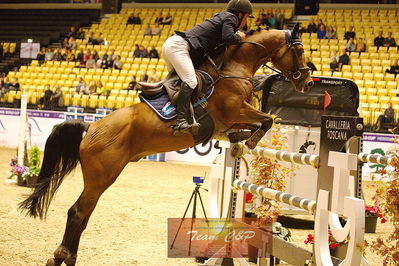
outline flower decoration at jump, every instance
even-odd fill
[[[278,161],[273,159],[260,157],[255,157],[251,163],[252,169],[251,173],[255,180],[253,183],[259,185],[281,191],[285,191],[286,187],[286,177],[293,177],[295,173],[296,167],[285,167]],[[252,197],[246,196],[247,204],[250,197],[250,202],[254,202],[255,207],[254,212],[258,217],[267,217],[272,222],[276,221],[280,213],[280,205],[278,202],[268,199],[259,197],[255,195]],[[268,148],[279,150],[283,150],[287,149],[288,137],[288,129],[284,126],[276,122],[271,129],[271,137],[269,142],[264,137],[258,145],[259,147]]]
[[[388,219],[384,217],[382,213],[382,211],[380,207],[376,206],[365,205],[365,216],[368,217],[377,217],[381,219],[381,223],[385,223],[387,220]]]
[[[329,245],[330,249],[335,249],[339,246],[347,243],[347,240],[346,240],[343,242],[337,242],[332,235],[332,234],[331,230],[328,230],[329,240]],[[312,234],[308,234],[307,239],[303,242],[308,245],[309,244],[314,244],[314,236]]]

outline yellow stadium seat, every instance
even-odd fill
[[[386,82],[386,88],[389,89],[396,89],[397,87],[397,82],[395,81],[390,81]]]
[[[81,96],[80,94],[74,94],[72,97],[72,106],[80,106],[80,102]]]
[[[386,73],[385,76],[384,80],[387,81],[395,81],[395,75],[393,74]]]
[[[359,65],[352,65],[352,72],[354,72],[356,74],[360,72],[362,72],[362,67]]]
[[[365,88],[375,88],[375,81],[373,80],[367,80],[366,78],[364,85]]]
[[[366,87],[365,90],[366,88],[366,93],[368,96],[372,95],[376,95],[377,93],[377,89],[372,87]]]
[[[388,90],[384,88],[380,88],[382,89],[377,89],[377,95],[381,97],[382,96],[387,96],[388,94]]]
[[[376,84],[375,85],[377,89],[386,89],[386,82],[384,81],[376,81]]]
[[[353,76],[352,72],[343,72],[342,78],[343,76],[343,78],[352,79],[353,77]]]
[[[372,104],[374,104],[374,109],[379,109],[379,107],[377,108],[375,108],[376,104],[378,104],[378,96],[374,95],[368,95],[367,97],[367,101],[370,106],[370,108],[372,108]]]
[[[362,87],[359,87],[358,90],[359,90],[359,94],[362,95],[366,95],[366,89]]]
[[[372,69],[370,65],[363,65],[362,68],[362,72],[365,73],[371,73],[372,71]]]
[[[98,107],[100,108],[104,108],[106,107],[106,103],[107,99],[106,96],[99,96],[98,103]]]
[[[113,109],[115,108],[115,104],[116,100],[115,96],[109,96],[106,101],[105,106],[106,108]]]

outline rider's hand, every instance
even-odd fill
[[[240,39],[244,39],[246,36],[247,35],[243,32],[239,31],[236,33],[242,38]]]

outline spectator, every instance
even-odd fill
[[[72,37],[76,37],[77,33],[76,29],[73,25],[71,28],[70,26],[70,29],[66,36],[67,38]]]
[[[157,23],[154,28],[151,29],[151,35],[154,36],[160,36],[161,34],[161,29],[158,23]]]
[[[259,27],[263,25],[264,21],[263,23],[263,19],[262,15],[264,15],[259,13],[259,15],[256,20],[255,23],[255,25]]]
[[[2,43],[0,43],[0,60],[2,60],[4,52],[4,48]]]
[[[339,62],[338,60],[339,65],[339,69],[340,71],[342,70],[342,66],[345,65],[349,65],[349,56],[347,55],[347,51],[348,50],[344,49],[341,56],[339,58]]]
[[[352,37],[346,45],[346,50],[350,52],[352,52],[356,51],[356,44],[353,38]]]
[[[67,54],[67,50],[66,49],[62,49],[61,52],[61,60],[59,61],[66,61]]]
[[[67,44],[66,48],[70,49],[75,50],[77,49],[77,45],[76,41],[74,37],[70,37]]]
[[[86,68],[91,68],[95,69],[96,67],[96,60],[94,59],[92,55],[91,54],[89,58],[86,62]]]
[[[148,76],[147,71],[144,71],[140,78],[140,81],[143,82],[147,82],[149,77]]]
[[[273,28],[277,28],[276,27],[277,22],[275,17],[274,16],[273,12],[269,13],[269,16],[267,20],[269,26]]]
[[[137,85],[136,79],[136,75],[135,77],[133,74],[132,79],[129,83],[127,89],[128,90],[135,90]]]
[[[147,26],[144,31],[144,36],[151,35],[152,35],[152,30],[149,22],[147,25]]]
[[[51,104],[52,108],[57,107],[63,107],[64,105],[63,95],[61,89],[59,85],[56,85],[54,88],[55,90],[51,97]]]
[[[337,34],[333,27],[332,26],[328,26],[326,32],[325,39],[337,39]]]
[[[93,50],[91,54],[94,60],[97,61],[100,57],[97,51],[98,50]]]
[[[104,89],[103,85],[101,81],[97,81],[96,84],[96,94],[99,96],[107,96]]]
[[[89,95],[92,95],[96,94],[97,90],[97,85],[96,81],[92,80],[94,81],[91,81],[89,88]]]
[[[384,42],[385,38],[381,35],[383,35],[383,32],[381,31],[379,31],[379,33],[377,37],[375,37],[374,42],[374,46],[377,46],[379,48],[380,46],[384,46]]]
[[[309,24],[307,28],[307,32],[312,33],[316,33],[318,28],[316,24],[313,19],[311,19]]]
[[[163,20],[162,13],[159,13],[154,22],[160,24],[161,24]]]
[[[40,98],[39,102],[42,107],[42,108],[46,109],[50,109],[51,107],[51,98],[53,94],[53,92],[50,87],[50,85],[46,85],[44,92],[44,96]]]
[[[144,58],[148,56],[147,51],[143,45],[140,45],[140,49],[139,47],[140,53],[140,57]]]
[[[321,29],[319,28],[323,25],[325,29],[326,27],[324,23],[323,23],[322,19],[319,18],[317,21],[317,29]]]
[[[47,48],[46,50],[45,57],[45,61],[52,61],[54,56],[54,54],[51,48]]]
[[[43,48],[38,52],[36,60],[37,59],[39,62],[39,64],[43,64],[45,60],[45,56],[46,50],[47,49]]]
[[[114,60],[113,60],[109,57],[106,62],[106,68],[113,68],[113,64]]]
[[[395,74],[395,76],[398,76],[399,72],[399,67],[398,60],[392,60],[392,64],[389,69],[386,69],[386,73]]]
[[[119,56],[117,56],[113,63],[113,68],[116,69],[120,69],[118,70],[122,69],[123,62],[121,61],[121,57]]]
[[[75,38],[78,39],[85,39],[85,32],[83,28],[79,28],[78,32],[77,33]]]
[[[140,49],[138,44],[135,44],[135,48],[134,52],[133,57],[137,58],[141,57]]]
[[[324,39],[326,35],[326,30],[324,24],[321,24],[317,31],[317,38],[320,39]]]
[[[109,57],[108,54],[105,53],[102,58],[97,61],[97,66],[100,68],[104,69],[108,68],[107,65],[107,61]]]
[[[354,51],[359,52],[359,54],[366,51],[366,45],[363,41],[363,38],[358,38],[356,45],[356,50]]]
[[[53,56],[53,60],[56,61],[62,61],[62,57],[61,50],[60,48],[57,48]]]
[[[69,38],[67,37],[65,38],[64,39],[61,45],[62,48],[68,48],[69,42]]]
[[[90,32],[90,34],[88,38],[87,43],[92,45],[96,45],[98,44],[94,34],[94,32]]]
[[[160,77],[156,70],[156,68],[153,68],[150,74],[149,76],[148,74],[148,82],[155,82],[153,83],[160,81]]]
[[[77,55],[76,56],[76,61],[82,63],[80,62],[84,62],[84,54],[85,56],[83,49],[80,49]]]
[[[11,82],[10,87],[9,85],[9,90],[13,90],[18,91],[20,90],[20,85],[18,81],[18,78],[14,77]]]
[[[99,33],[97,38],[96,39],[98,45],[103,45],[104,44],[104,40],[103,35],[102,33]]]
[[[91,53],[90,49],[87,49],[84,55],[84,64],[86,65],[87,60],[89,60],[91,55]]]
[[[339,56],[332,56],[330,62],[330,69],[332,73],[338,71],[339,69],[339,64],[337,58]]]
[[[167,13],[166,17],[163,18],[161,24],[164,25],[171,25],[172,21],[172,15],[171,17],[170,13]]]
[[[354,31],[354,27],[352,26],[350,26],[348,31],[346,33],[345,31],[344,38],[344,39],[348,41],[352,38],[353,39],[355,39],[356,33]]]
[[[159,58],[159,54],[155,47],[156,46],[152,46],[150,51],[149,52],[148,56],[150,57],[148,58]]]
[[[131,13],[128,19],[126,24],[141,24],[141,19],[138,14],[135,14]]]
[[[396,46],[396,42],[394,38],[392,36],[392,32],[388,32],[388,36],[384,39],[383,46],[386,47],[394,47]]]
[[[379,116],[377,120],[377,126],[376,130],[379,131],[383,128],[385,122],[386,123],[392,123],[394,122],[394,118],[395,112],[393,108],[392,107],[392,103],[390,102],[388,102],[388,107],[384,112],[384,114]]]
[[[74,51],[70,50],[67,52],[66,59],[66,61],[71,62],[77,61],[76,60],[75,56]]]
[[[309,67],[311,72],[313,73],[313,71],[317,71],[317,69],[315,65],[314,66],[313,62],[310,61],[308,57],[306,57],[306,63],[308,67]]]
[[[8,76],[7,78],[6,76],[2,82],[1,89],[3,95],[7,93],[9,90],[11,85],[11,81],[10,83]]]
[[[79,77],[79,79],[78,83],[76,87],[75,93],[83,95],[82,94],[88,95],[89,93],[89,87],[86,82],[82,77]]]

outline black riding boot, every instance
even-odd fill
[[[190,85],[184,82],[183,81],[182,86],[177,99],[177,118],[175,126],[174,125],[175,135],[178,135],[186,132],[191,128],[191,124],[187,121],[187,118],[190,113],[190,111],[191,97],[194,90],[188,86]]]

